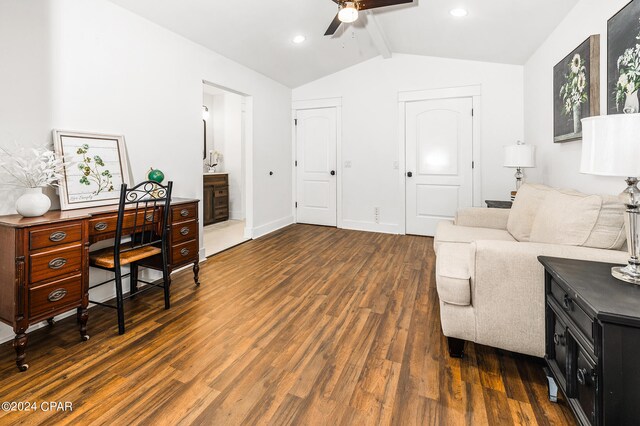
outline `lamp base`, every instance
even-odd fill
[[[619,280],[624,281],[631,284],[640,285],[640,275],[638,275],[631,270],[629,266],[622,267],[613,267],[611,271],[613,277]]]

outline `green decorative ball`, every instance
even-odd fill
[[[155,182],[160,183],[164,180],[165,176],[164,174],[161,170],[157,169],[151,169],[148,174],[148,179]]]

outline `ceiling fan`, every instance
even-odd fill
[[[330,36],[334,34],[342,23],[352,23],[358,19],[358,11],[378,8],[409,3],[413,3],[413,0],[331,0],[337,4],[339,9],[338,13],[333,20],[325,33],[325,36]]]

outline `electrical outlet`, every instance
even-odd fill
[[[380,222],[380,208],[378,207],[374,207],[374,220],[376,224],[379,224]]]
[[[352,166],[352,162],[349,160],[345,161],[344,162],[344,168],[351,168]]]

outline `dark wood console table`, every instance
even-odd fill
[[[550,381],[550,398],[554,400],[553,387],[561,389],[581,425],[638,425],[640,411],[640,287],[611,277],[612,264],[545,257],[538,257],[545,269],[546,311],[546,361],[551,374]]]
[[[67,211],[50,211],[40,218],[25,218],[18,215],[0,216],[0,245],[2,252],[0,259],[0,321],[12,326],[15,333],[14,346],[16,353],[16,363],[21,372],[29,368],[25,361],[25,351],[27,343],[27,330],[30,325],[47,319],[51,324],[53,317],[76,308],[82,340],[87,340],[89,269],[89,248],[92,243],[115,237],[118,205],[108,206]],[[193,263],[195,285],[199,285],[199,247],[198,200],[188,199],[173,199],[171,203],[171,230],[169,238],[169,271]],[[125,215],[125,227],[129,220],[133,224],[135,211]]]

